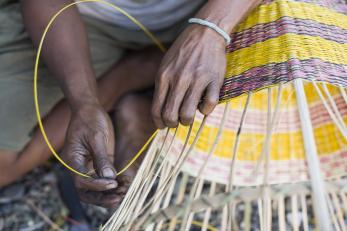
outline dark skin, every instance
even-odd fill
[[[96,171],[91,179],[75,175],[76,188],[79,188],[81,199],[84,201],[99,204],[106,206],[118,204],[121,198],[112,196],[112,193],[120,193],[123,189],[118,187],[113,160],[115,147],[113,126],[107,113],[97,97],[96,79],[91,64],[86,31],[80,15],[76,8],[70,8],[57,19],[47,36],[42,53],[45,63],[59,82],[71,110],[71,117],[66,137],[64,149],[64,158],[72,167],[84,173]],[[183,32],[172,46],[163,59],[156,79],[154,99],[152,110],[153,120],[158,128],[175,127],[180,123],[187,125],[191,124],[197,109],[206,115],[212,112],[218,101],[219,91],[222,84],[226,66],[225,51],[225,40],[218,34],[209,28],[198,25],[191,25]],[[258,0],[215,0],[208,1],[195,17],[206,19],[218,25],[229,34],[241,19],[261,1]],[[38,44],[43,30],[54,13],[73,1],[67,0],[26,0],[21,2],[25,25],[35,45]]]
[[[70,8],[58,18],[47,35],[45,43],[43,47],[42,54],[45,62],[50,70],[58,80],[71,109],[71,117],[64,148],[64,156],[68,163],[74,168],[82,172],[86,173],[92,170],[92,165],[95,169],[97,174],[94,178],[87,178],[79,176],[75,176],[76,187],[82,189],[86,189],[99,192],[116,188],[117,187],[116,176],[116,171],[113,166],[114,146],[114,133],[111,121],[107,113],[98,100],[96,88],[96,79],[92,68],[86,31],[80,15],[76,8]],[[52,16],[56,12],[64,6],[72,2],[68,0],[56,0],[52,1],[42,0],[24,0],[22,4],[23,16],[26,27],[35,45],[37,45],[43,30]],[[88,201],[89,197],[86,191],[80,194],[82,200]]]
[[[193,121],[197,108],[204,115],[210,114],[218,103],[220,89],[223,83],[226,65],[225,51],[226,43],[223,37],[211,29],[207,27],[199,25],[191,25],[181,34],[164,57],[157,76],[155,84],[155,93],[152,111],[154,121],[158,128],[171,127],[177,127],[179,123],[186,125],[190,125]],[[215,0],[213,1],[208,1],[204,7],[200,10],[196,16],[198,18],[205,19],[216,24],[225,31],[230,34],[235,27],[247,14],[251,10],[261,2],[258,0]]]

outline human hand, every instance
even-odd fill
[[[75,175],[75,183],[81,200],[85,202],[107,207],[115,207],[121,200],[116,193],[107,193],[111,190],[117,188],[116,176],[116,172],[113,166],[114,149],[115,143],[113,127],[108,115],[102,107],[97,103],[88,104],[73,110],[67,133],[64,150],[64,157],[71,166],[77,170],[85,174],[96,171],[91,178]]]
[[[192,123],[194,119],[196,110],[199,109],[202,114],[207,115],[212,112],[218,102],[220,89],[223,83],[226,68],[225,43],[224,38],[209,28],[198,25],[190,25],[177,39],[164,57],[156,79],[154,99],[152,110],[153,119],[157,127],[161,128],[168,127],[177,127],[180,122],[184,125],[188,125]]]

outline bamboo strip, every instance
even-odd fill
[[[282,195],[278,197],[278,209],[279,225],[279,231],[285,231],[286,229],[285,211],[285,206],[284,195],[283,197]]]
[[[291,200],[292,214],[292,221],[293,231],[299,231],[299,225],[300,227],[299,219],[298,208],[298,204],[297,195],[295,194],[291,196]]]
[[[207,229],[208,225],[212,210],[211,207],[208,207],[206,210],[203,222],[202,231],[207,231]],[[210,197],[214,195],[215,195],[216,189],[216,184],[215,182],[211,182],[211,184],[209,194]]]
[[[335,212],[329,196],[330,195],[325,196],[327,197],[328,206],[329,212],[331,216],[330,216],[332,219],[333,224],[335,229],[335,231],[341,231],[340,225],[339,224],[335,215]]]
[[[265,231],[263,216],[263,207],[262,205],[263,203],[261,198],[260,198],[257,200],[258,204],[258,213],[259,219],[260,231]]]
[[[324,92],[326,95],[331,105],[335,115],[340,123],[342,128],[346,131],[347,129],[346,125],[343,119],[335,101],[330,93],[329,89],[327,87],[326,83],[323,82],[323,88]]]
[[[320,89],[317,84],[313,80],[312,82],[317,92],[323,103],[323,104],[327,111],[330,117],[335,124],[339,129],[342,135],[343,135],[346,140],[347,138],[347,132],[344,128],[339,121],[339,120],[334,113],[330,107],[328,103],[324,97]]]
[[[303,227],[304,231],[309,231],[308,216],[307,204],[305,195],[301,194],[300,197],[301,206],[302,210],[303,218]]]
[[[180,183],[179,190],[177,197],[176,204],[178,205],[182,203],[184,198],[185,193],[188,181],[188,175],[185,173],[184,172]],[[177,218],[176,216],[171,219],[171,220],[169,228],[169,231],[174,231],[177,224]]]
[[[237,201],[232,201],[232,203],[230,205],[231,208],[230,215],[232,219],[231,222],[232,220],[232,226],[229,226],[233,228],[231,229],[235,231],[239,230],[238,224],[236,218],[236,211]]]
[[[221,231],[228,231],[227,228],[228,227],[232,227],[233,223],[232,225],[232,221],[230,225],[228,223],[228,206],[224,206],[222,210],[221,225]],[[230,213],[231,215],[231,210],[232,210],[230,207]]]
[[[304,89],[303,84],[301,79],[297,79],[293,81],[296,92],[297,102],[298,105],[304,140],[305,149],[306,157],[308,165],[309,173],[311,180],[313,193],[314,207],[317,222],[320,230],[329,231],[331,230],[331,222],[328,216],[328,210],[326,200],[326,191],[324,186],[323,177],[320,168],[320,163],[317,156],[317,151],[311,120],[309,116],[308,106],[307,101],[306,94]]]
[[[198,185],[194,198],[195,199],[199,198],[202,192],[203,187],[204,183],[204,180],[202,179],[200,179]],[[188,217],[186,226],[185,230],[188,231],[190,230],[193,220],[194,216],[194,212],[191,212]],[[182,229],[184,225],[185,224],[182,224]]]
[[[171,173],[170,176],[166,179],[165,180],[165,184],[164,182],[163,187],[159,187],[156,197],[152,197],[147,203],[147,204],[143,206],[139,214],[144,214],[141,220],[139,220],[135,227],[135,229],[141,225],[151,213],[153,204],[155,203],[155,198],[158,198],[162,196],[167,190],[169,186],[172,181],[172,179],[176,179],[176,177],[179,173],[179,170],[182,164],[185,160],[187,156],[193,149],[201,133],[201,131],[206,121],[206,117],[205,116],[200,126],[197,134],[195,138],[194,139],[193,143],[184,156],[184,152],[188,144],[188,141],[192,131],[192,124],[189,128],[189,130],[186,137],[186,140],[182,148],[182,150],[178,158],[179,158],[176,165],[175,164],[174,169]]]
[[[224,105],[224,110],[215,140],[214,140],[212,145],[208,153],[207,157],[204,161],[203,165],[200,168],[193,185],[191,188],[190,195],[188,200],[192,200],[195,196],[199,180],[201,179],[201,176],[208,162],[208,161],[214,152],[216,148],[219,141],[220,141],[223,129],[224,126],[229,113],[229,107],[230,103],[228,102]],[[186,229],[190,227],[187,227],[189,222],[188,222],[190,215],[190,209],[188,206],[184,216],[181,227],[180,231],[188,230]]]
[[[347,104],[347,96],[346,91],[344,87],[340,85],[339,88],[342,96],[346,104]]]
[[[158,222],[163,219],[170,219],[174,217],[178,217],[187,206],[191,206],[191,211],[197,213],[205,210],[208,208],[214,209],[221,208],[231,202],[238,203],[246,201],[259,200],[259,196],[263,190],[259,188],[238,188],[229,193],[218,193],[213,196],[203,195],[199,198],[193,201],[188,201],[184,204],[181,203],[177,205],[169,207],[165,209],[152,214],[151,215],[143,226],[146,227],[146,224],[149,224],[153,222]],[[291,196],[293,194],[311,195],[311,189],[309,183],[294,183],[290,184],[274,185],[270,187],[272,195],[277,198],[283,198],[287,196]],[[331,187],[338,192],[347,184],[347,179],[342,179],[334,183],[332,182],[326,185],[329,185],[333,184],[337,187]],[[284,207],[284,199],[279,200],[279,211],[281,211],[281,201],[283,201],[283,209]],[[284,215],[284,209],[283,212]]]
[[[137,192],[138,194],[139,192],[138,187],[141,181],[141,179],[144,175],[140,173],[145,173],[145,170],[153,157],[153,155],[146,155],[143,161],[143,163],[140,167],[138,171],[137,177],[135,177],[135,178],[128,191],[128,192],[123,200],[123,201],[118,209],[105,225],[107,231],[108,230],[116,230],[120,229],[120,227],[124,222],[125,218],[125,214],[129,211],[129,206],[131,202],[134,198]],[[152,143],[152,144],[149,148],[148,153],[155,153],[154,150],[157,146],[158,138],[156,138]]]
[[[345,223],[344,221],[343,214],[343,210],[340,205],[338,198],[336,194],[332,192],[331,195],[333,204],[335,208],[335,210],[337,217],[339,223],[342,231],[346,231]]]
[[[244,230],[247,231],[251,231],[251,220],[252,210],[252,206],[250,201],[246,201],[245,204],[245,211],[243,223],[244,225]]]

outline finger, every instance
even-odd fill
[[[207,115],[211,113],[214,109],[217,104],[218,104],[219,98],[220,87],[218,83],[212,82],[207,86],[205,95],[202,100],[202,101],[199,105],[199,109],[202,114]]]
[[[114,154],[108,153],[107,146],[107,142],[114,142],[112,141],[108,141],[104,134],[102,133],[97,133],[90,142],[93,154],[92,155],[94,162],[97,174],[101,177],[107,178],[110,179],[115,179],[116,177],[116,171],[113,166],[111,159],[110,161],[110,156],[114,156],[112,155]]]
[[[118,195],[114,193],[109,193],[111,194],[99,192],[93,192],[89,191],[79,190],[78,192],[80,200],[86,203],[91,204],[92,204],[107,208],[114,208],[118,206],[120,204],[124,197],[124,195]]]
[[[200,86],[196,85],[189,89],[188,90],[181,107],[180,110],[180,115],[179,117],[181,124],[187,126],[193,123],[195,115],[197,109],[203,93],[206,86]]]
[[[76,145],[71,145],[67,144],[63,151],[63,155],[62,156],[63,158],[72,168],[81,173],[89,175],[88,162],[88,156],[87,152],[84,147],[80,144]]]
[[[119,179],[119,186],[116,190],[119,192],[126,192],[128,188],[129,188],[132,183],[134,178],[132,177],[130,177],[124,174],[124,175],[119,176],[118,181]]]
[[[130,185],[125,185],[123,186],[122,186],[116,189],[116,193],[119,195],[125,195],[128,190],[129,189]]]
[[[162,115],[164,123],[167,127],[173,128],[178,126],[179,124],[179,118],[178,114],[184,97],[189,87],[190,82],[183,80],[178,83],[170,88],[168,95],[167,100],[163,109]]]
[[[155,89],[153,99],[153,103],[151,111],[152,116],[155,124],[158,128],[162,129],[166,126],[165,125],[162,119],[162,108],[166,100],[167,94],[169,87],[168,81],[168,77],[164,76],[163,74],[159,74],[155,83]]]
[[[117,188],[118,184],[115,180],[103,178],[98,179],[92,178],[88,178],[77,176],[75,178],[75,182],[76,188],[89,190],[94,191],[105,191]]]

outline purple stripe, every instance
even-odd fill
[[[288,17],[282,17],[276,21],[268,23],[262,24],[258,24],[251,28],[247,30],[237,33],[231,35],[233,40],[232,44],[227,47],[227,52],[232,52],[243,48],[248,47],[256,43],[265,41],[269,39],[277,37],[288,33],[292,33],[302,35],[307,35],[321,37],[328,40],[343,44],[347,43],[347,30],[336,26],[319,23],[312,20],[307,20]]]
[[[347,14],[347,2],[344,0],[289,0],[287,1],[296,2],[301,2],[313,4],[323,7],[328,8],[342,14]],[[277,0],[263,0],[262,4],[269,4]]]
[[[240,75],[228,77],[223,84],[220,94],[220,101],[232,98],[248,92],[264,88],[282,82],[287,82],[299,78],[310,80],[322,81],[337,85],[342,85],[343,87],[347,87],[347,66],[325,62],[319,59],[300,60],[296,59],[290,59],[288,62],[278,63],[253,68],[245,72]]]

